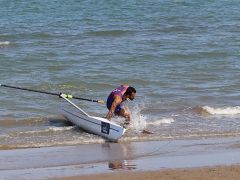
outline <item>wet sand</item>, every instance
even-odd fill
[[[100,144],[80,145],[36,148],[20,149],[0,150],[0,162],[5,162],[0,164],[0,179],[32,179],[33,177],[36,179],[71,179],[75,177],[75,179],[91,178],[98,179],[104,178],[117,179],[124,177],[128,179],[160,179],[160,177],[178,179],[198,179],[206,179],[210,176],[217,177],[226,177],[226,179],[236,178],[235,173],[239,174],[239,166],[231,166],[240,164],[239,137],[225,137],[223,138],[209,138],[205,139],[152,141],[148,142],[108,143]]]
[[[104,174],[96,175],[89,175],[73,177],[63,178],[59,178],[59,180],[67,180],[65,179],[71,180],[75,180],[79,179],[84,180],[121,180],[125,179],[130,180],[239,180],[240,178],[240,166],[236,166],[207,167],[203,168],[185,169],[174,169],[154,171],[140,172],[123,172],[125,173],[120,172]]]

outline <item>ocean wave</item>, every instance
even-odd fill
[[[68,131],[72,129],[74,129],[75,126],[69,126],[65,127],[50,127],[46,129],[42,130],[33,130],[27,131],[17,132],[13,132],[9,135],[14,136],[19,136],[26,137],[30,135],[32,136],[33,134],[33,136],[36,135],[43,135],[47,136],[48,134],[52,132],[63,131]]]
[[[71,139],[67,139],[61,138],[61,140],[49,137],[47,140],[38,139],[40,138],[33,136],[35,137],[30,136],[30,138],[26,138],[28,137],[26,136],[23,137],[18,135],[13,136],[18,138],[15,139],[12,139],[9,137],[0,143],[0,150],[18,149],[27,148],[36,148],[45,147],[64,146],[74,145],[83,144],[102,144],[106,142],[106,140],[100,137],[90,134],[85,134],[85,136],[78,136],[78,138],[74,137]],[[28,132],[31,133],[33,132]]]
[[[28,126],[40,124],[46,123],[48,120],[45,118],[31,118],[27,119],[6,119],[0,120],[0,126],[3,127],[13,127],[24,126]]]
[[[56,137],[52,138],[53,137],[52,134],[48,134],[52,137],[42,139],[42,136],[40,136],[40,140],[38,137],[27,134],[25,134],[23,138],[19,133],[18,136],[14,135],[14,139],[10,137],[4,137],[6,138],[0,146],[0,150],[8,149],[29,148],[48,147],[59,146],[63,146],[83,144],[104,144],[107,140],[98,136],[92,134],[84,133],[83,134],[79,136],[79,135],[66,138],[57,138],[56,140]],[[138,133],[131,131],[133,132],[129,132],[118,141],[120,143],[138,142],[143,141],[150,141],[159,140],[161,141],[177,139],[191,139],[202,138],[223,137],[235,137],[240,135],[240,132],[213,132],[187,133],[188,132],[181,134],[162,134],[160,135],[156,133],[150,134],[145,134],[140,132]],[[57,128],[57,131],[62,129]],[[42,134],[37,134],[40,135]]]
[[[131,31],[125,30],[103,30],[101,31],[93,31],[86,33],[89,35],[102,37],[100,36],[111,36],[115,37],[127,35],[131,33]]]
[[[44,117],[31,117],[33,118],[21,119],[0,119],[0,127],[17,127],[24,126],[28,127],[29,126],[33,126],[45,124],[50,124],[50,126],[68,126],[72,124],[64,118],[62,117],[50,117],[52,118]]]
[[[230,107],[226,107],[218,108],[207,106],[203,106],[202,109],[208,113],[212,115],[235,115],[240,114],[240,106]]]
[[[124,143],[128,142],[132,142],[149,141],[153,141],[158,140],[156,141],[174,140],[185,140],[203,138],[207,138],[226,137],[238,137],[240,136],[240,132],[205,132],[203,133],[187,133],[183,134],[167,135],[163,134],[161,135],[153,133],[154,134],[145,134],[141,133],[136,136],[125,136],[120,139],[119,138],[119,142],[124,142]]]
[[[0,46],[5,46],[10,45],[10,42],[8,41],[0,41]]]
[[[34,39],[44,39],[55,38],[59,38],[60,35],[54,34],[55,33],[41,32],[20,32],[22,33],[10,34],[0,34],[0,38],[3,40],[7,39],[5,40],[7,41],[0,41],[0,45],[8,45],[13,43],[9,41],[7,40],[12,40],[14,41],[20,39],[27,39],[25,38]]]
[[[166,124],[170,124],[174,122],[175,120],[172,118],[164,118],[162,119],[150,122],[146,123],[149,125],[157,125]]]

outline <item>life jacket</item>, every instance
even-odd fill
[[[118,87],[112,91],[108,97],[107,102],[107,107],[109,110],[111,106],[113,101],[114,101],[114,96],[116,95],[120,95],[122,98],[124,94],[129,86],[125,85],[122,85]],[[120,105],[121,107],[121,104]]]
[[[111,94],[113,95],[117,95],[115,94],[123,96],[129,86],[123,85],[120,86],[112,91]]]

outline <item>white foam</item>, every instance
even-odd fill
[[[233,115],[240,114],[240,106],[233,107],[229,107],[217,108],[206,106],[201,107],[210,114],[215,115]]]
[[[150,121],[146,123],[149,125],[157,125],[166,124],[170,124],[174,122],[175,120],[172,118],[165,118],[158,120],[154,121]]]
[[[3,41],[1,42],[0,40],[0,46],[7,45],[11,44],[10,43],[9,41]]]
[[[74,128],[74,126],[68,126],[64,127],[49,127],[49,130],[54,131],[61,131],[70,130]]]
[[[55,131],[53,132],[59,131],[63,131],[70,130],[74,128],[74,126],[69,126],[65,127],[49,127],[48,129],[42,130],[37,130],[27,131],[17,133],[19,134],[35,134],[39,133],[48,132]],[[14,134],[15,136],[15,133]]]

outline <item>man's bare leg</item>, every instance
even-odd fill
[[[123,109],[121,109],[119,115],[120,116],[124,117],[125,119],[124,125],[125,123],[125,125],[129,125],[131,120],[130,117],[130,113],[127,111]]]

